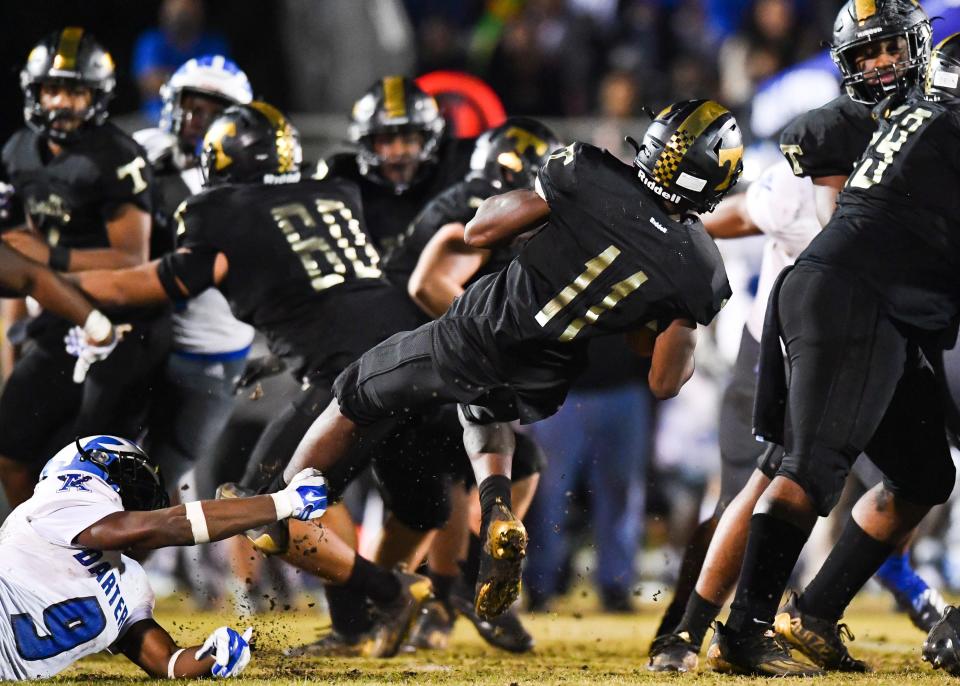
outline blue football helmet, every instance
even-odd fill
[[[169,500],[159,468],[137,444],[124,438],[107,435],[96,435],[76,439],[74,443],[65,447],[46,463],[40,475],[40,481],[61,472],[84,472],[101,479],[120,495],[124,509],[141,511],[158,509],[169,506]]]

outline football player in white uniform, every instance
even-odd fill
[[[0,530],[0,680],[21,680],[53,676],[84,656],[104,650],[123,654],[153,677],[234,676],[244,669],[250,658],[249,643],[251,628],[242,634],[226,626],[216,629],[201,646],[181,649],[153,617],[154,596],[142,567],[125,553],[140,552],[173,545],[190,545],[224,539],[250,528],[292,517],[304,521],[321,517],[326,508],[326,484],[318,472],[304,470],[282,492],[239,500],[201,501],[170,507],[159,470],[136,444],[123,438],[103,435],[80,439],[60,451],[46,464],[32,497],[15,509]]]

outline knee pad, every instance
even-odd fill
[[[491,415],[484,414],[477,406],[458,405],[458,415],[463,431],[464,446],[469,456],[484,453],[514,454],[515,446],[515,435],[511,427],[507,424],[494,420]]]

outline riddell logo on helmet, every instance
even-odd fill
[[[638,168],[638,177],[643,185],[659,196],[668,201],[675,203],[680,203],[682,200],[681,196],[668,191],[647,176],[645,172],[642,168]]]
[[[882,27],[875,27],[873,28],[857,32],[857,37],[861,38],[875,34],[880,32],[885,29]]]

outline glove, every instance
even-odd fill
[[[267,354],[247,361],[245,368],[240,378],[237,383],[237,391],[247,388],[260,381],[285,371],[286,365],[281,358],[272,354]]]
[[[78,358],[74,368],[73,379],[75,383],[83,383],[89,369],[94,363],[102,360],[109,356],[123,338],[125,334],[133,328],[129,325],[111,326],[111,335],[106,342],[96,343],[90,341],[84,328],[78,326],[72,327],[64,338],[65,346],[67,353]]]
[[[249,663],[251,655],[249,643],[252,636],[253,627],[248,627],[242,635],[230,627],[223,626],[216,629],[206,640],[195,654],[195,659],[200,660],[206,657],[212,656],[215,662],[211,669],[211,673],[214,677],[227,678],[239,675]]]
[[[282,490],[271,495],[275,502],[278,520],[292,518],[302,521],[307,521],[321,517],[325,513],[327,506],[327,486],[321,473],[317,469],[307,468],[295,475],[290,484]]]

